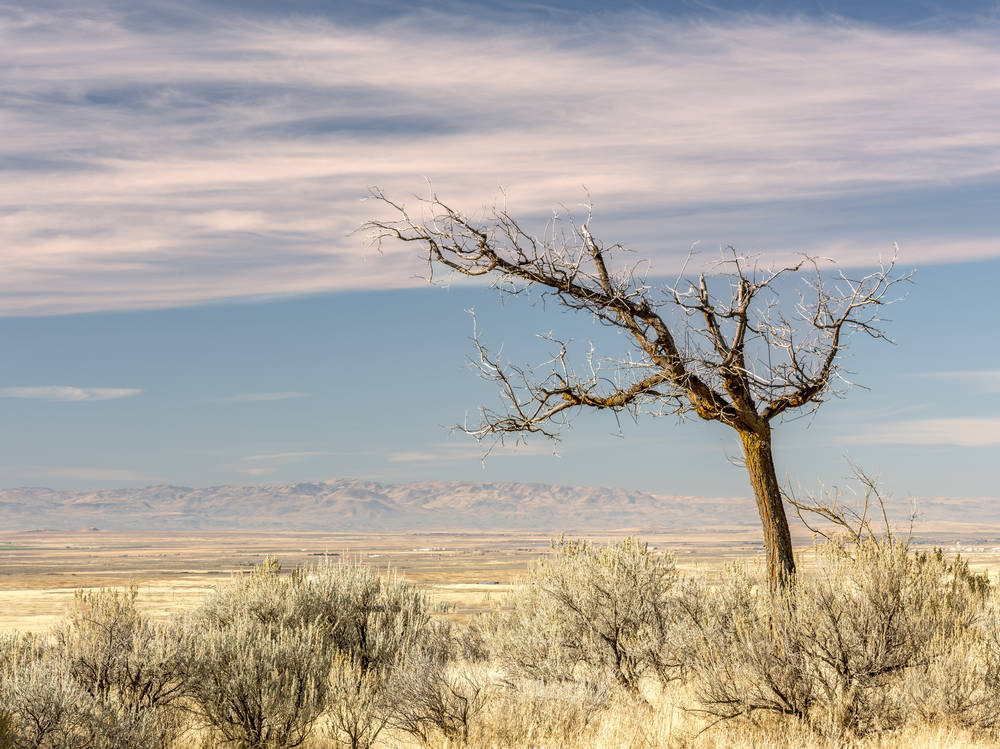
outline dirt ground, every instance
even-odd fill
[[[319,563],[326,558],[354,557],[380,570],[392,569],[426,590],[436,600],[451,603],[460,618],[490,606],[528,567],[531,561],[549,549],[553,533],[493,532],[390,533],[224,532],[168,532],[130,533],[82,530],[71,532],[43,531],[0,533],[0,633],[15,630],[42,632],[50,628],[65,610],[76,589],[137,585],[141,604],[155,618],[196,606],[213,587],[273,555],[287,567]],[[632,535],[649,543],[652,548],[673,551],[681,568],[719,574],[729,562],[760,559],[759,528],[718,528],[701,532],[681,531],[588,533],[583,535],[599,544]],[[959,547],[975,568],[991,570],[994,576],[1000,568],[1000,529],[952,527],[927,530],[915,539],[918,546]],[[809,566],[808,552],[799,555],[803,566]],[[799,543],[807,548],[811,540],[802,536]]]

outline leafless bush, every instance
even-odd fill
[[[732,568],[723,582],[716,588],[702,587],[699,595],[706,605],[697,611],[699,618],[692,622],[700,636],[695,643],[693,664],[695,693],[703,709],[712,716],[728,718],[762,709],[806,718],[817,697],[807,662],[793,640],[793,631],[783,617],[793,611],[787,594],[778,591],[775,599],[758,587],[763,580],[755,580],[744,568]]]
[[[528,581],[512,598],[513,611],[495,618],[494,626],[498,655],[512,673],[545,680],[571,680],[579,669],[595,673],[607,673],[631,694],[638,694],[640,678],[652,674],[664,683],[678,677],[682,666],[675,651],[678,610],[675,604],[678,577],[672,557],[653,554],[646,545],[630,539],[611,546],[597,547],[585,542],[560,540],[553,544],[553,554],[534,564]]]
[[[337,746],[343,746],[352,749],[369,749],[389,722],[393,713],[394,704],[388,684],[390,677],[388,673],[372,668],[363,668],[358,659],[344,653],[338,653],[334,660],[329,676],[330,691],[328,705],[326,735]]]

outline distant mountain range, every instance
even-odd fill
[[[218,486],[198,489],[161,485],[142,488],[66,491],[38,488],[0,489],[0,529],[15,530],[43,528],[65,530],[86,527],[114,530],[275,529],[338,531],[460,529],[498,528],[532,530],[685,527],[758,523],[754,502],[744,498],[723,499],[659,496],[639,491],[590,487],[571,487],[524,483],[422,482],[403,484],[386,484],[363,480],[338,479],[322,482]]]
[[[426,482],[387,484],[349,478],[321,482],[218,486],[198,489],[161,485],[141,488],[67,491],[38,488],[0,489],[0,530],[69,529],[92,527],[108,530],[205,530],[209,529],[356,531],[459,530],[498,529],[523,530],[582,530],[710,528],[756,525],[760,522],[752,498],[706,498],[658,495],[639,491],[594,487],[572,487],[526,483]],[[1000,499],[932,499],[917,504],[924,524],[975,523],[993,527],[1000,526]],[[893,515],[905,513],[901,505]]]

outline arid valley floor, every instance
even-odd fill
[[[137,585],[142,606],[155,617],[196,606],[215,585],[273,555],[286,567],[315,564],[326,558],[349,556],[366,562],[380,570],[392,569],[427,590],[435,600],[452,604],[455,617],[464,618],[491,605],[527,570],[531,560],[546,552],[555,533],[514,531],[385,533],[259,532],[122,532],[82,530],[74,531],[0,531],[0,631],[46,631],[63,614],[76,589]],[[565,535],[584,537],[599,543],[634,535],[656,549],[675,552],[679,567],[718,575],[728,563],[739,560],[752,562],[760,556],[759,529],[745,526],[702,530],[585,532]],[[914,546],[960,550],[976,570],[988,569],[995,580],[1000,568],[1000,527],[941,524],[916,529]],[[801,549],[808,549],[811,538],[800,532],[796,539]],[[800,564],[808,570],[809,552],[800,553]]]

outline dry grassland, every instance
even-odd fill
[[[530,561],[548,550],[553,533],[507,532],[378,533],[236,532],[155,532],[135,533],[83,530],[70,532],[48,531],[0,532],[0,631],[46,631],[63,615],[76,589],[138,585],[142,609],[156,619],[197,605],[212,588],[235,572],[249,569],[269,555],[278,557],[286,567],[313,564],[329,555],[352,556],[378,569],[396,569],[436,599],[454,605],[455,616],[461,620],[486,607],[527,571]],[[712,528],[704,531],[624,531],[582,534],[598,544],[635,535],[657,549],[675,552],[679,568],[717,576],[732,561],[758,559],[761,548],[758,528]],[[1000,528],[948,527],[922,529],[916,539],[918,547],[941,546],[952,549],[957,540],[974,569],[1000,572]],[[807,571],[810,565],[809,552],[800,553],[800,565]],[[809,538],[799,534],[798,543],[808,549]]]
[[[56,532],[34,531],[0,533],[0,632],[16,630],[41,632],[49,628],[64,612],[76,589],[138,585],[142,608],[154,618],[197,605],[212,588],[233,573],[251,568],[269,555],[278,557],[285,566],[314,564],[328,555],[353,556],[378,569],[394,569],[441,601],[453,604],[460,619],[481,609],[526,571],[530,561],[548,550],[552,534],[515,532],[461,533],[264,533],[242,532],[194,533],[167,532],[133,533],[94,531]],[[675,532],[641,534],[652,546],[677,552],[681,566],[720,568],[726,560],[751,557],[760,550],[754,529],[721,530],[698,534]],[[626,532],[587,535],[597,543],[614,540],[630,534]]]
[[[455,618],[464,619],[492,605],[528,568],[530,562],[550,549],[551,534],[514,532],[438,533],[129,533],[80,531],[0,533],[0,632],[23,631],[45,632],[64,614],[76,589],[137,585],[142,609],[157,619],[196,606],[216,585],[274,555],[286,566],[317,564],[326,556],[350,556],[380,570],[393,569],[428,592],[434,600],[452,604]],[[604,712],[598,722],[553,743],[551,736],[537,746],[586,747],[668,747],[792,749],[816,749],[838,746],[809,732],[791,733],[788,722],[730,722],[707,730],[704,719],[679,707],[692,701],[670,691],[654,696],[641,706],[631,702]],[[680,568],[718,576],[729,562],[759,560],[758,528],[732,528],[704,531],[585,534],[597,544],[637,534],[653,548],[674,551]],[[909,749],[999,747],[979,734],[949,725],[929,726],[873,735],[853,745],[875,749],[902,747]],[[975,570],[988,570],[996,582],[1000,565],[1000,529],[946,528],[921,531],[916,546],[954,548],[957,540]],[[382,744],[401,748],[417,746],[410,737],[389,731]],[[486,723],[506,731],[519,715],[505,711]],[[807,573],[812,564],[807,538],[800,537],[800,564]],[[488,731],[475,746],[503,746],[501,739],[491,743]]]

